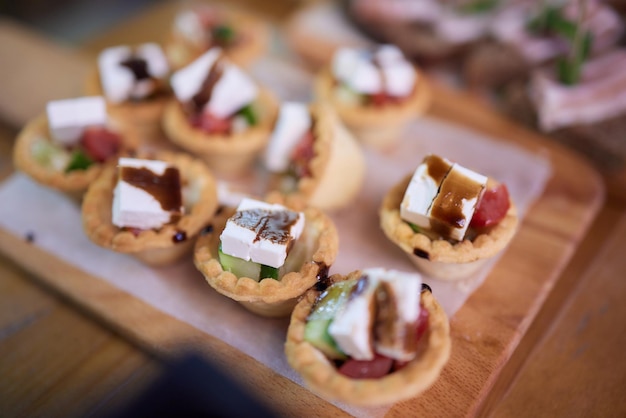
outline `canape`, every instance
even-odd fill
[[[254,16],[236,9],[203,4],[199,4],[180,10],[176,15],[170,32],[165,42],[164,47],[167,57],[173,68],[178,69],[187,65],[213,47],[220,47],[231,60],[242,67],[247,67],[266,51],[269,35],[267,26]]]
[[[436,155],[428,155],[413,173],[391,188],[383,200],[379,213],[381,227],[387,237],[407,254],[419,270],[431,277],[446,280],[455,280],[465,278],[479,270],[485,263],[504,249],[515,234],[518,222],[517,211],[505,185]]]
[[[194,62],[173,74],[171,82],[176,98],[170,101],[166,108],[163,122],[166,134],[172,142],[186,150],[204,159],[218,176],[235,177],[248,172],[266,145],[277,113],[277,103],[273,95],[267,90],[259,86],[244,72],[225,57],[220,48],[212,48]]]
[[[87,94],[101,95],[106,98],[109,115],[119,123],[121,129],[133,133],[132,137],[140,141],[136,146],[142,143],[149,143],[162,139],[161,120],[165,106],[171,96],[171,90],[169,84],[170,67],[160,46],[155,43],[145,43],[134,46],[122,45],[107,48],[100,52],[96,69],[90,73],[85,86]]]
[[[108,117],[105,101],[102,97],[82,97],[80,98],[59,100],[48,102],[45,113],[28,122],[18,135],[14,146],[13,159],[15,166],[40,184],[64,192],[73,198],[80,199],[89,185],[101,171],[103,163],[112,158],[116,158],[122,149],[126,148],[129,136],[119,134]]]
[[[426,111],[430,103],[431,94],[429,85],[421,72],[405,58],[397,47],[390,45],[383,45],[373,51],[345,48],[340,49],[334,54],[331,65],[321,70],[316,77],[314,87],[316,97],[322,101],[328,101],[336,110],[340,118],[359,140],[376,148],[383,149],[390,148],[400,139],[402,131],[410,121]]]
[[[427,286],[422,284],[421,275],[378,268],[353,271],[346,276],[332,275],[325,290],[316,288],[309,290],[294,309],[288,329],[285,350],[289,365],[301,375],[306,385],[324,398],[362,406],[374,406],[387,405],[416,396],[428,389],[436,380],[449,357],[451,344],[447,316]]]
[[[264,155],[264,165],[272,175],[269,184],[270,194],[278,193],[284,195],[291,206],[313,206],[326,210],[340,209],[352,201],[361,189],[363,183],[366,167],[363,151],[351,134],[343,125],[330,106],[318,103],[309,105],[301,103],[290,102],[282,104],[275,127]]]
[[[195,238],[213,217],[218,205],[216,183],[211,172],[202,161],[182,153],[160,151],[153,154],[138,155],[134,158],[122,158],[108,165],[90,186],[84,197],[82,208],[83,229],[88,237],[95,243],[116,252],[130,254],[146,264],[153,266],[171,265],[192,251]]]
[[[338,233],[331,219],[318,209],[308,207],[302,211],[291,210],[283,205],[245,198],[236,209],[230,208],[224,209],[224,216],[220,215],[196,243],[194,260],[197,268],[204,276],[210,286],[220,293],[240,303],[247,309],[261,316],[278,317],[289,315],[300,296],[319,281],[325,279],[338,251]]]

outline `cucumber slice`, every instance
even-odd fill
[[[336,283],[327,289],[319,298],[308,317],[304,332],[304,339],[321,351],[330,359],[343,359],[347,357],[338,346],[328,331],[328,329],[333,320],[336,313],[344,306],[348,299],[351,290],[356,283],[356,280],[350,280]]]
[[[260,265],[260,278],[262,279],[266,278],[270,278],[278,280],[279,276],[279,269],[277,268],[265,265]]]
[[[33,157],[40,165],[56,171],[64,171],[70,160],[70,154],[61,147],[46,140],[38,140],[32,144],[31,151]]]
[[[223,253],[220,246],[218,252],[219,261],[225,271],[228,271],[234,274],[238,277],[248,277],[259,282],[261,274],[261,265],[257,263],[249,261]]]

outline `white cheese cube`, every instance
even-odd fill
[[[391,96],[400,97],[404,97],[410,95],[413,90],[417,77],[417,73],[411,64],[405,61],[387,65],[382,66],[381,69],[384,75],[386,93]]]
[[[364,276],[359,281],[354,287],[347,303],[335,316],[328,329],[329,333],[342,351],[354,359],[359,360],[370,360],[374,358],[373,343],[372,333],[375,319],[376,291],[378,284],[378,277]]]
[[[199,92],[209,72],[222,52],[221,48],[215,47],[206,52],[187,66],[182,68],[174,73],[171,78],[171,85],[175,95],[179,101],[184,102],[191,100],[193,96]]]
[[[290,239],[278,242],[268,238],[264,233],[270,223],[264,214],[260,214],[259,219],[254,219],[255,225],[239,225],[235,219],[238,215],[236,214],[228,220],[220,237],[223,252],[232,256],[277,268],[284,264],[291,241],[298,239],[304,228],[304,214],[300,212],[293,212],[281,205],[271,204],[248,198],[243,198],[237,209],[237,213],[250,210],[259,209],[272,213],[277,212],[289,211],[296,215],[296,220],[290,225],[286,231],[280,231],[289,237]]]
[[[430,208],[437,195],[440,186],[443,179],[453,165],[450,161],[434,156],[428,156],[424,160],[416,169],[405,192],[403,199],[400,206],[400,212],[401,218],[422,228],[430,229]]]
[[[103,97],[98,96],[47,102],[46,110],[49,128],[52,139],[56,142],[63,145],[70,146],[76,144],[80,139],[85,129],[90,126],[102,126],[106,125],[108,120],[106,108],[106,103]]]
[[[286,102],[281,106],[275,128],[271,136],[268,146],[264,155],[264,160],[266,168],[272,172],[283,172],[287,170],[290,162],[290,156],[294,149],[302,138],[311,128],[312,119],[308,106],[302,103]]]
[[[164,210],[161,203],[155,196],[137,185],[129,183],[120,178],[114,190],[112,209],[112,220],[113,224],[119,227],[129,227],[141,229],[148,229],[159,228],[172,220],[172,214],[182,214],[184,210],[182,205],[174,211]],[[170,165],[166,162],[153,160],[146,160],[130,158],[120,158],[119,163],[120,170],[125,167],[138,168],[144,168],[152,172],[157,176],[162,176]],[[181,193],[180,188],[171,192]]]
[[[357,92],[365,94],[373,94],[382,90],[382,80],[381,75],[378,69],[371,60],[371,56],[367,52],[346,48],[342,48],[334,55],[332,65],[334,75],[336,79],[342,82]]]
[[[164,79],[168,76],[170,69],[169,64],[161,46],[155,43],[146,43],[138,46],[136,52],[136,56],[145,60],[147,65],[148,73],[153,77],[159,79]]]
[[[204,108],[214,115],[220,118],[224,118],[228,117],[253,101],[257,97],[258,91],[257,87],[250,77],[243,71],[233,64],[226,63],[223,74],[214,87],[210,100]]]

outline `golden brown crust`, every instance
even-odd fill
[[[237,176],[250,169],[254,160],[266,145],[277,114],[277,101],[269,91],[261,88],[256,102],[259,113],[258,123],[250,127],[243,132],[230,135],[222,135],[208,134],[192,126],[181,104],[176,100],[172,99],[166,107],[163,119],[163,128],[168,138],[175,144],[192,153],[204,159],[212,170],[218,175],[229,176]]]
[[[341,124],[332,108],[327,104],[315,103],[310,105],[311,113],[315,122],[313,134],[315,139],[313,144],[314,156],[309,163],[311,175],[300,179],[297,184],[297,189],[293,192],[283,196],[289,206],[296,207],[314,206],[326,210],[337,209],[344,206],[352,200],[360,190],[364,179],[366,168],[365,158],[359,145]],[[280,192],[273,191],[268,194],[268,200],[275,200]]]
[[[164,135],[161,130],[161,121],[165,107],[171,98],[171,91],[168,89],[161,93],[156,97],[150,99],[138,101],[127,101],[119,103],[112,103],[107,100],[107,114],[119,125],[121,130],[129,133],[131,137],[137,139],[136,143],[130,144],[134,147],[138,147],[142,142],[160,138]],[[106,99],[102,87],[98,69],[94,68],[89,74],[85,82],[85,95],[91,95],[102,96]]]
[[[241,303],[248,309],[260,315],[275,317],[289,315],[298,298],[318,281],[318,276],[334,263],[338,250],[338,233],[332,220],[319,210],[314,208],[305,209],[305,228],[296,245],[307,245],[309,256],[298,271],[287,272],[280,280],[266,278],[258,282],[248,277],[238,277],[222,268],[217,255],[221,233],[229,216],[235,213],[234,209],[230,208],[214,220],[212,232],[199,237],[195,245],[194,260],[197,269],[203,274],[209,285],[222,294]]]
[[[16,167],[28,175],[40,184],[68,193],[74,196],[82,196],[91,182],[95,179],[102,169],[102,164],[95,163],[85,170],[77,170],[67,173],[42,166],[39,162],[34,159],[32,147],[38,141],[51,141],[49,132],[48,121],[45,114],[42,114],[29,122],[19,133],[14,146],[13,155],[13,161]]]
[[[242,67],[248,67],[257,59],[266,52],[269,40],[269,28],[264,22],[249,14],[232,8],[220,7],[219,13],[224,22],[232,26],[242,39],[239,43],[231,47],[224,48],[225,55],[233,62]],[[182,35],[173,30],[171,30],[164,42],[164,50],[170,64],[175,71],[189,64],[208,50],[207,46],[197,45],[187,39]]]
[[[193,202],[189,206],[189,199],[185,203],[185,213],[178,222],[165,225],[158,230],[143,230],[137,235],[112,224],[112,202],[117,173],[117,165],[113,163],[107,165],[101,174],[92,184],[85,195],[82,206],[83,229],[89,238],[98,245],[118,252],[133,254],[146,263],[152,265],[163,265],[171,263],[190,249],[194,239],[213,217],[218,205],[216,183],[211,173],[204,163],[185,154],[162,151],[149,155],[138,155],[138,158],[149,158],[168,162],[179,168],[183,186]],[[184,233],[187,238],[181,242],[175,242],[174,235]]]
[[[285,352],[290,366],[300,374],[308,387],[325,398],[362,406],[374,406],[387,405],[416,396],[428,389],[436,380],[449,357],[451,345],[448,319],[442,308],[430,292],[422,292],[422,306],[429,311],[428,329],[421,338],[416,358],[400,370],[378,379],[352,379],[339,373],[335,365],[310,343],[304,340],[304,332],[307,318],[315,301],[321,292],[312,289],[308,291],[294,309],[287,333]],[[333,275],[331,279],[337,281],[360,277],[361,271],[355,271],[346,276]]]
[[[490,258],[494,256],[505,248],[516,232],[518,221],[517,210],[512,200],[510,207],[503,220],[496,225],[483,231],[472,241],[466,239],[460,242],[452,243],[443,239],[434,239],[422,233],[416,233],[400,218],[400,205],[411,178],[408,174],[403,180],[391,188],[383,200],[379,211],[381,227],[388,238],[412,258],[419,258],[422,263],[438,263],[456,265],[463,270],[463,265]],[[451,275],[458,279],[466,274],[455,275],[454,269],[448,268],[448,273],[438,278],[445,278]],[[427,272],[429,274],[436,274],[436,270]],[[420,257],[416,256],[415,252],[420,253]]]

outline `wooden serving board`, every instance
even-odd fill
[[[604,189],[600,176],[585,162],[567,150],[508,121],[466,96],[435,85],[435,103],[429,115],[458,123],[534,151],[548,150],[553,174],[543,193],[527,213],[517,235],[484,282],[451,319],[452,351],[450,360],[436,384],[420,397],[394,405],[386,416],[474,416],[490,401],[490,390],[564,269],[575,249],[589,227],[604,199]],[[343,416],[345,412],[321,399],[302,387],[221,341],[160,311],[100,279],[93,277],[5,230],[0,230],[0,250],[49,285],[151,352],[166,356],[190,349],[200,351],[217,363],[225,367],[250,388],[256,391],[287,416]]]

